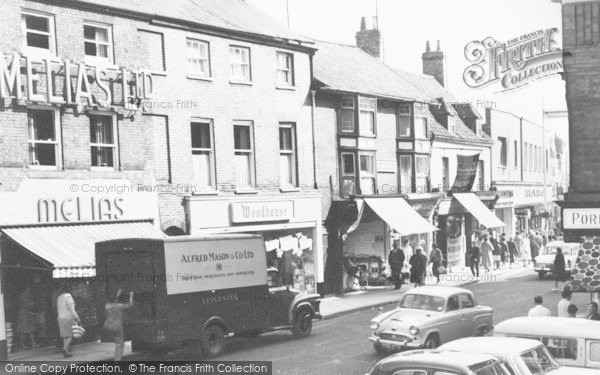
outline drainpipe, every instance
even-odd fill
[[[524,157],[523,151],[524,147],[523,136],[523,119],[524,118],[520,117],[520,151],[521,155],[520,172],[520,181],[524,183],[524,171],[523,166],[524,160],[523,155]]]
[[[318,182],[317,175],[318,167],[317,156],[316,133],[315,109],[316,107],[316,90],[311,90],[311,110],[312,132],[312,136],[313,158],[313,167],[314,189],[318,189]]]

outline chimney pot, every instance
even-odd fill
[[[374,16],[372,22],[373,22],[372,27],[372,29],[378,29],[378,20],[377,16]]]
[[[361,19],[360,30],[362,31],[366,30],[366,17],[361,17]]]
[[[441,45],[440,40],[437,40],[437,51],[441,51]]]
[[[426,41],[426,52],[431,52],[430,43],[429,41]]]

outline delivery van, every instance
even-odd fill
[[[313,319],[319,317],[320,295],[303,293],[282,284],[277,269],[267,268],[266,253],[263,237],[256,235],[228,234],[197,237],[182,236],[159,239],[126,239],[101,242],[96,244],[96,261],[98,293],[98,314],[103,319],[105,302],[114,297],[120,288],[125,296],[130,291],[134,292],[133,305],[126,315],[124,328],[126,337],[132,340],[134,350],[174,349],[186,344],[194,344],[205,357],[213,357],[219,355],[225,347],[225,337],[233,335],[251,337],[265,332],[282,329],[290,329],[295,337],[305,337],[311,334]]]

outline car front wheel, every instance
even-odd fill
[[[440,345],[440,341],[438,336],[434,334],[431,334],[433,335],[428,336],[425,342],[424,347],[427,349],[434,349],[438,347]]]
[[[296,315],[293,322],[292,328],[292,332],[295,337],[301,338],[306,337],[310,335],[312,330],[312,313],[306,309],[301,309]]]

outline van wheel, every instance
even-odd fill
[[[200,342],[201,349],[203,354],[207,357],[211,358],[220,355],[223,351],[225,344],[225,333],[222,327],[218,325],[210,325],[204,329],[201,335]]]
[[[312,313],[306,309],[298,311],[294,319],[292,328],[292,332],[295,337],[301,338],[306,337],[310,335],[312,330]]]
[[[440,342],[439,337],[435,334],[430,334],[432,335],[428,336],[424,344],[424,348],[429,349],[433,349],[437,348],[440,344]]]
[[[538,278],[541,280],[543,280],[545,276],[545,272],[543,271],[538,271]]]

